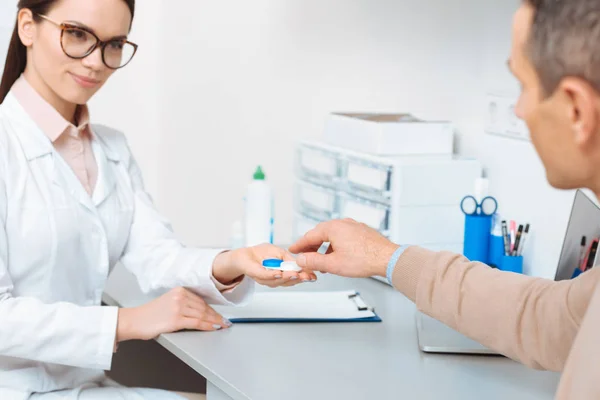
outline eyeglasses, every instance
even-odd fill
[[[36,14],[41,18],[53,24],[61,29],[61,46],[64,53],[69,57],[73,59],[84,59],[94,52],[97,48],[101,48],[102,58],[103,62],[108,68],[116,70],[124,67],[132,60],[139,46],[122,38],[112,39],[105,42],[101,41],[95,34],[86,28],[65,22],[59,23],[44,15]]]

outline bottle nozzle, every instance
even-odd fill
[[[261,166],[258,166],[253,176],[253,179],[256,180],[265,180],[265,175],[263,171]]]

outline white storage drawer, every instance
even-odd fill
[[[359,222],[361,222],[373,228],[378,230],[383,234],[388,236],[390,211],[389,206],[346,194],[340,198],[340,218],[351,218]]]
[[[393,167],[388,164],[379,164],[355,157],[347,157],[345,172],[343,177],[346,185],[346,191],[350,193],[376,200],[382,202],[387,202],[391,195],[392,175]]]
[[[295,190],[296,210],[302,213],[311,215],[322,220],[327,220],[337,218],[338,214],[338,197],[335,190],[333,189],[303,181],[297,181]]]
[[[336,186],[340,176],[340,166],[339,153],[321,148],[308,145],[302,145],[298,147],[296,154],[296,175],[303,179],[308,180],[332,187]]]

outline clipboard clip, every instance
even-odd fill
[[[348,296],[348,298],[354,302],[357,307],[358,311],[373,311],[374,313],[374,309],[367,306],[367,305],[362,299],[360,295],[361,294],[357,292]]]

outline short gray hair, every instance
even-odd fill
[[[585,80],[600,92],[600,0],[523,0],[534,9],[534,16],[528,46],[527,53],[536,70],[545,93],[549,96],[555,91],[563,78],[568,77],[578,77]]]

